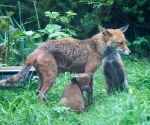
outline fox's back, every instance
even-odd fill
[[[62,70],[72,70],[72,71],[76,68],[80,67],[84,68],[84,66],[87,60],[88,56],[88,51],[86,42],[81,40],[74,39],[68,40],[70,39],[62,39],[60,40],[54,40],[46,42],[42,44],[37,48],[38,50],[48,52],[48,53],[53,55],[57,63],[58,69],[60,68]]]

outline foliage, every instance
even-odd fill
[[[32,30],[34,33],[31,39],[37,40],[41,42],[43,37],[44,41],[48,39],[58,39],[64,37],[70,37],[70,35],[77,38],[84,39],[90,37],[98,32],[97,28],[97,24],[101,24],[107,28],[117,28],[127,24],[131,25],[126,33],[126,36],[129,40],[131,44],[132,52],[136,52],[137,55],[139,50],[134,49],[138,45],[132,42],[137,41],[139,37],[145,37],[150,42],[150,38],[146,36],[149,35],[150,24],[147,22],[150,22],[149,13],[150,12],[149,1],[147,0],[134,0],[130,1],[126,0],[82,0],[79,1],[73,0],[66,1],[58,0],[57,1],[51,0],[25,0],[27,1],[20,0],[20,2],[13,0],[8,0],[6,1],[2,0],[1,3],[3,7],[1,9],[5,16],[7,10],[15,12],[12,17],[19,22],[17,26],[16,22],[14,27],[18,27],[22,31],[28,31]],[[146,48],[144,52],[139,56],[147,56],[150,50]],[[53,31],[51,28],[55,26],[51,24],[55,24],[56,27],[62,26],[58,29]],[[53,36],[48,36],[50,32]],[[46,14],[48,18],[44,18]],[[3,3],[8,4],[3,6]],[[142,48],[145,47],[145,45],[142,45]],[[61,36],[57,38],[57,35]],[[71,17],[75,17],[74,19]],[[75,32],[73,32],[76,31],[76,35]]]
[[[1,40],[2,38],[2,43],[5,43],[6,45],[6,50],[5,54],[7,54],[7,61],[4,61],[8,64],[6,65],[21,65],[26,58],[28,54],[32,52],[41,42],[42,40],[42,36],[46,34],[48,37],[45,39],[58,39],[66,37],[69,38],[73,36],[74,35],[76,35],[74,31],[69,29],[69,24],[71,20],[72,19],[73,19],[76,14],[71,11],[66,12],[66,16],[60,16],[58,12],[52,12],[46,11],[45,14],[47,16],[50,18],[50,23],[46,25],[45,29],[41,29],[40,27],[37,10],[36,6],[34,1],[33,1],[37,19],[37,23],[38,29],[37,31],[26,31],[25,25],[30,23],[35,20],[33,19],[32,18],[32,17],[26,20],[24,24],[22,21],[22,18],[20,6],[20,2],[18,2],[19,10],[19,15],[20,19],[19,24],[13,17],[9,17],[11,16],[15,13],[13,12],[7,12],[7,15],[9,16],[3,16],[3,19],[1,16],[0,29],[2,33],[0,36]],[[55,24],[58,20],[60,22],[58,23],[63,23],[65,26],[64,30],[61,25]],[[17,26],[18,28],[15,27]]]
[[[7,65],[11,64],[10,63],[9,59],[10,55],[10,18],[13,14],[13,12],[6,12],[7,14],[7,16],[1,16],[0,19],[0,30],[6,32],[7,34],[5,35],[8,35],[8,38],[6,46],[7,46]]]
[[[109,6],[113,4],[114,0],[104,0],[106,1],[102,0],[94,0],[96,1],[90,0],[80,0],[80,2],[86,3],[93,6],[93,8],[99,8],[103,6]]]
[[[7,65],[17,65],[21,63],[31,51],[34,51],[28,46],[34,45],[33,46],[33,50],[35,45],[32,44],[32,42],[30,38],[28,38],[28,34],[27,36],[24,31],[21,29],[15,28],[14,26],[15,22],[18,26],[19,25],[15,19],[13,24],[13,22],[11,17],[9,16],[1,16],[0,28],[1,32],[1,37],[2,41],[6,46],[6,50],[5,54],[8,56],[6,56],[7,58],[7,62],[6,60]],[[8,12],[8,14],[9,14],[13,12]]]
[[[149,59],[150,44],[149,42],[150,36],[148,35],[144,36],[146,37],[137,37],[137,39],[132,42],[132,41],[127,40],[126,42],[127,46],[129,46],[131,49],[132,53],[136,55],[136,57],[140,57],[141,58],[145,57]]]
[[[56,125],[62,124],[67,125],[90,125],[88,124],[97,125],[126,125],[131,124],[142,125],[146,125],[150,124],[150,106],[149,108],[150,102],[150,81],[149,76],[150,72],[149,67],[150,67],[150,63],[145,60],[137,60],[137,62],[133,62],[127,57],[123,57],[124,64],[125,66],[127,79],[130,87],[129,87],[132,92],[124,91],[126,92],[117,92],[112,95],[108,95],[104,87],[104,82],[102,74],[100,66],[94,75],[94,86],[93,96],[94,102],[91,106],[87,107],[83,113],[77,114],[73,111],[71,111],[67,108],[57,104],[62,95],[65,86],[74,75],[69,73],[59,74],[55,83],[51,89],[48,93],[46,97],[46,102],[42,103],[38,102],[37,97],[34,93],[38,85],[36,80],[28,84],[22,88],[0,89],[1,96],[0,97],[0,124],[3,125],[9,124],[20,125],[20,124],[27,125],[32,125],[30,124],[39,125],[47,124]]]
[[[58,1],[50,0],[35,0],[37,1],[29,0],[26,1],[20,0],[20,7],[19,6],[18,1],[12,0],[7,0],[5,3],[13,6],[7,7],[6,6],[6,10],[16,11],[14,12],[16,13],[12,16],[17,20],[22,20],[19,22],[26,22],[24,25],[25,26],[27,31],[31,31],[29,30],[35,31],[41,29],[46,29],[45,23],[46,24],[53,24],[48,20],[53,20],[53,23],[58,25],[62,24],[60,29],[58,31],[62,32],[62,30],[63,29],[71,29],[75,30],[77,35],[73,37],[75,37],[83,39],[90,37],[98,32],[97,28],[97,24],[102,24],[104,27],[109,28],[117,28],[127,24],[131,25],[127,31],[127,35],[126,36],[132,45],[133,41],[137,40],[137,37],[145,37],[149,34],[149,30],[150,26],[148,22],[150,21],[150,17],[148,16],[150,11],[149,2],[148,0],[131,0],[133,1],[125,0],[90,0],[78,0],[80,1],[72,0],[67,1],[57,0]],[[73,12],[77,13],[77,14],[74,19],[68,20],[68,16],[61,16],[67,13],[65,12],[68,12],[68,14],[75,14],[71,12]],[[55,18],[48,16],[49,18],[45,18],[44,13],[45,12],[51,12],[52,16],[56,16],[56,18]],[[33,37],[35,37],[39,38],[41,34],[37,34]],[[21,8],[20,11],[16,8],[18,7]],[[58,12],[59,16],[54,15]],[[46,35],[49,32],[45,31],[44,31]],[[18,16],[18,10],[21,15]],[[133,47],[133,52],[136,51]],[[2,8],[3,13],[4,12],[4,8]],[[68,31],[63,31],[67,34],[66,32],[70,32]],[[57,17],[60,17],[57,21]],[[26,19],[28,19],[27,23],[26,21]],[[150,39],[146,39],[149,41]],[[34,22],[36,21],[37,23]],[[69,26],[68,24],[69,21]],[[45,39],[45,34],[44,37]]]
[[[149,51],[150,46],[149,41],[144,37],[137,37],[137,38],[134,42],[133,40],[133,45],[135,49],[135,54],[142,57],[147,54],[148,49]],[[144,48],[144,49],[143,50],[143,48]]]
[[[48,39],[59,39],[67,37],[66,38],[72,37],[73,34],[75,36],[76,35],[74,31],[69,29],[67,24],[69,24],[72,18],[73,20],[75,14],[76,16],[76,13],[74,13],[71,11],[66,12],[67,15],[65,16],[60,16],[59,12],[52,12],[47,11],[45,12],[45,16],[46,16],[50,18],[49,20],[49,24],[46,25],[45,29],[40,30],[38,31],[42,33],[42,35],[48,34],[46,35],[48,35]],[[61,26],[57,24],[54,24],[57,22],[60,21],[65,24],[65,29],[62,29],[62,26]]]

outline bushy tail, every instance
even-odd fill
[[[2,80],[0,80],[0,87],[14,87],[17,86],[15,87],[20,86],[20,83],[25,81],[25,80],[27,77],[29,73],[29,71],[31,67],[30,65],[26,64],[25,64],[21,70],[21,71],[17,73],[17,74],[12,76],[12,77]]]

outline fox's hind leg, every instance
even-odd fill
[[[40,53],[37,58],[36,63],[37,64],[36,68],[38,72],[39,78],[40,81],[38,89],[40,93],[39,94],[39,101],[44,101],[44,97],[48,91],[52,86],[56,78],[57,72],[57,66],[56,62],[54,58],[51,54],[44,52],[42,53]]]
[[[35,94],[38,95],[41,89],[43,82],[43,77],[39,71],[38,70],[37,68],[36,70],[39,80],[39,84]]]
[[[120,85],[120,90],[123,91],[128,85],[126,78],[124,69],[120,68],[118,72],[119,79]]]
[[[123,69],[121,67],[118,72],[119,80],[120,83],[123,83],[125,79],[125,73]]]
[[[105,81],[105,85],[107,93],[109,94],[113,93],[112,80],[108,78],[105,76],[104,77]]]
[[[126,79],[125,78],[123,85],[124,88],[127,88],[128,87],[128,83]]]
[[[126,79],[125,79],[121,86],[120,90],[122,91],[128,87],[128,83]]]

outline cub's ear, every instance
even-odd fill
[[[112,36],[112,34],[106,29],[99,25],[98,26],[98,27],[100,31],[100,33],[101,31],[103,35],[105,36],[109,35],[107,36]]]
[[[123,33],[128,29],[129,25],[125,25],[127,26],[124,26],[118,29]]]
[[[92,91],[90,87],[91,86],[87,86],[85,90],[86,91],[91,93]]]
[[[78,83],[76,82],[78,81],[76,77],[74,77],[70,80],[74,83]]]

